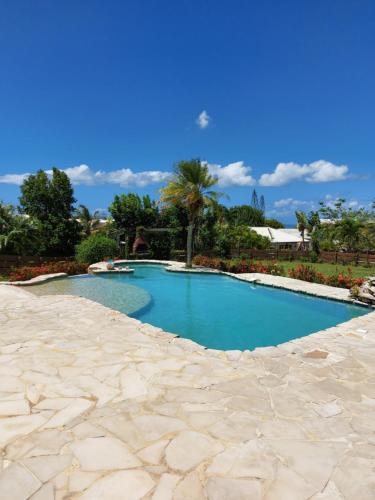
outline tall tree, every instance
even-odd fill
[[[217,179],[209,174],[208,169],[206,165],[202,165],[200,159],[193,159],[189,161],[180,161],[176,166],[174,175],[168,185],[161,190],[161,202],[167,205],[181,205],[186,207],[189,221],[187,243],[187,256],[186,265],[188,268],[192,267],[193,239],[194,226],[198,217],[206,206],[210,206],[215,204],[220,194],[211,190],[212,187],[217,184]]]
[[[264,195],[261,195],[259,202],[259,208],[264,215],[265,213],[265,208],[266,210],[265,201]]]
[[[306,215],[303,211],[296,211],[295,213],[297,221],[297,227],[301,235],[302,240],[302,244],[301,246],[304,251],[305,249],[305,233],[308,227],[308,221]]]
[[[252,207],[257,210],[261,209],[260,208],[258,197],[257,193],[255,189],[254,188],[252,192],[251,203],[251,207]]]
[[[237,225],[260,226],[264,226],[265,220],[262,211],[251,206],[247,205],[241,205],[237,206],[231,207],[226,211],[226,219],[230,225]]]
[[[80,237],[79,225],[73,216],[75,199],[73,195],[73,190],[69,178],[66,173],[54,167],[50,176],[40,169],[37,173],[26,178],[21,186],[20,209],[38,224],[40,232],[40,246],[38,252],[43,255],[73,255],[75,246]]]

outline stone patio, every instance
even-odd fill
[[[0,444],[2,448],[0,482],[0,500],[94,499],[213,500],[327,500],[342,499],[365,500],[375,498],[375,311],[324,331],[274,347],[258,349],[251,352],[207,350],[191,341],[179,338],[83,298],[68,296],[37,297],[20,288],[0,285]]]

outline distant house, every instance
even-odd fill
[[[289,228],[281,229],[276,229],[269,227],[251,227],[251,229],[261,236],[266,237],[271,241],[271,245],[273,248],[282,249],[298,250],[301,249],[302,243],[302,238],[300,233],[298,229]],[[310,238],[306,232],[305,237],[305,246],[308,250],[310,247]]]

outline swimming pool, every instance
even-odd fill
[[[194,274],[169,272],[161,265],[139,264],[130,265],[136,271],[131,274],[109,274],[80,276],[52,281],[31,288],[37,295],[52,294],[67,294],[83,296],[125,313],[133,317],[195,341],[209,348],[222,349],[252,349],[256,347],[275,345],[318,331],[367,313],[366,308],[349,304],[243,282],[224,275],[198,273]]]

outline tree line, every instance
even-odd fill
[[[25,179],[20,188],[19,207],[0,203],[0,251],[20,255],[73,256],[80,242],[96,235],[112,240],[108,248],[122,250],[125,257],[131,255],[133,242],[140,233],[144,236],[154,257],[166,259],[174,256],[172,252],[186,249],[187,265],[191,265],[193,252],[228,257],[235,247],[240,255],[240,249],[251,248],[264,249],[270,247],[270,240],[257,234],[249,227],[266,226],[282,229],[283,224],[276,219],[267,219],[265,215],[265,199],[253,190],[249,204],[227,207],[220,203],[223,194],[215,190],[217,179],[209,174],[207,167],[197,159],[179,162],[176,166],[173,177],[161,191],[160,200],[154,201],[148,195],[142,196],[135,193],[117,194],[108,208],[110,216],[104,225],[100,224],[99,215],[81,204],[77,207],[71,182],[65,172],[54,167],[50,176],[41,170]],[[311,238],[314,253],[318,254],[320,250],[336,250],[347,251],[370,250],[375,249],[375,219],[373,210],[347,208],[345,201],[341,199],[330,205],[322,203],[319,210],[308,214],[300,211],[296,212],[296,222],[304,243],[307,233]],[[329,224],[321,224],[321,216],[331,220]]]

